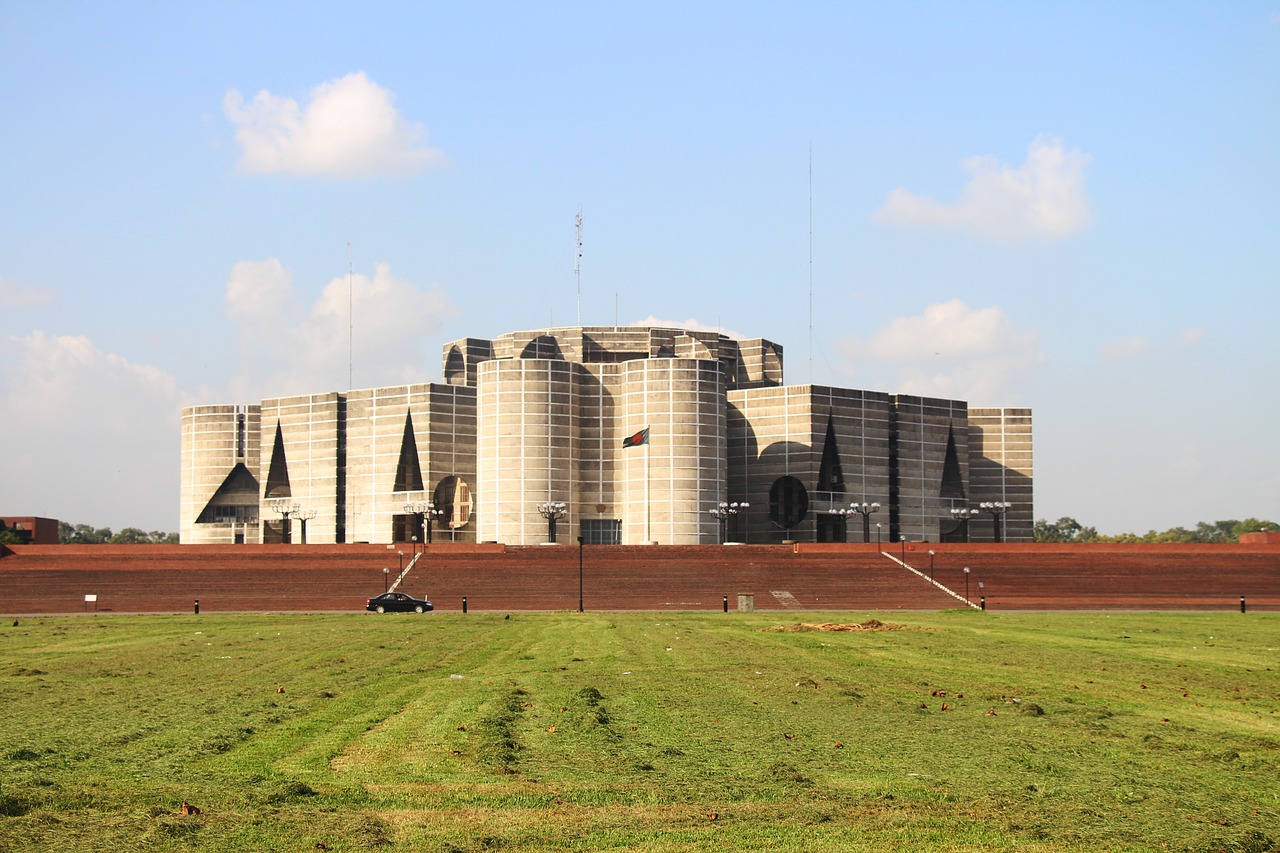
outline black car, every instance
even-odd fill
[[[434,607],[431,602],[424,600],[419,600],[403,593],[395,592],[387,592],[367,600],[365,610],[379,613],[390,612],[412,612],[423,613],[433,611]]]

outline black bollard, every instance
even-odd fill
[[[723,600],[723,610],[726,614],[728,611],[728,596],[726,595]]]
[[[1244,596],[1240,596],[1240,613],[1246,613],[1246,601]]]
[[[194,604],[194,614],[198,615],[200,611],[199,599],[195,599]]]
[[[468,611],[467,598],[464,596],[462,599],[462,611],[465,615]]]
[[[986,605],[985,596],[980,597],[980,606],[982,611],[986,611]]]

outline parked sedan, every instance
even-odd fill
[[[365,610],[379,613],[392,612],[414,612],[421,613],[433,611],[434,607],[430,601],[416,599],[403,593],[395,592],[388,592],[367,600]]]

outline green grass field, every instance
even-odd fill
[[[0,849],[480,850],[1103,850],[1280,851],[1280,618],[1271,614],[1006,614],[953,612],[879,614],[564,613],[497,615],[271,615],[33,618],[0,629]],[[797,622],[862,623],[873,615],[895,629],[850,632],[795,630]],[[200,814],[178,814],[183,800],[200,807]]]

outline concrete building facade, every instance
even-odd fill
[[[714,333],[652,327],[569,327],[510,333],[491,340],[464,338],[443,347],[443,382],[267,399],[254,406],[194,406],[183,411],[181,542],[202,544],[252,542],[308,543],[447,541],[534,544],[550,540],[602,544],[818,541],[915,540],[1031,541],[1033,522],[1031,414],[1027,409],[970,409],[966,402],[819,386],[783,384],[782,347],[764,339],[736,340]],[[728,519],[708,512],[722,504],[738,504]],[[854,503],[879,506],[865,515],[850,510]]]

